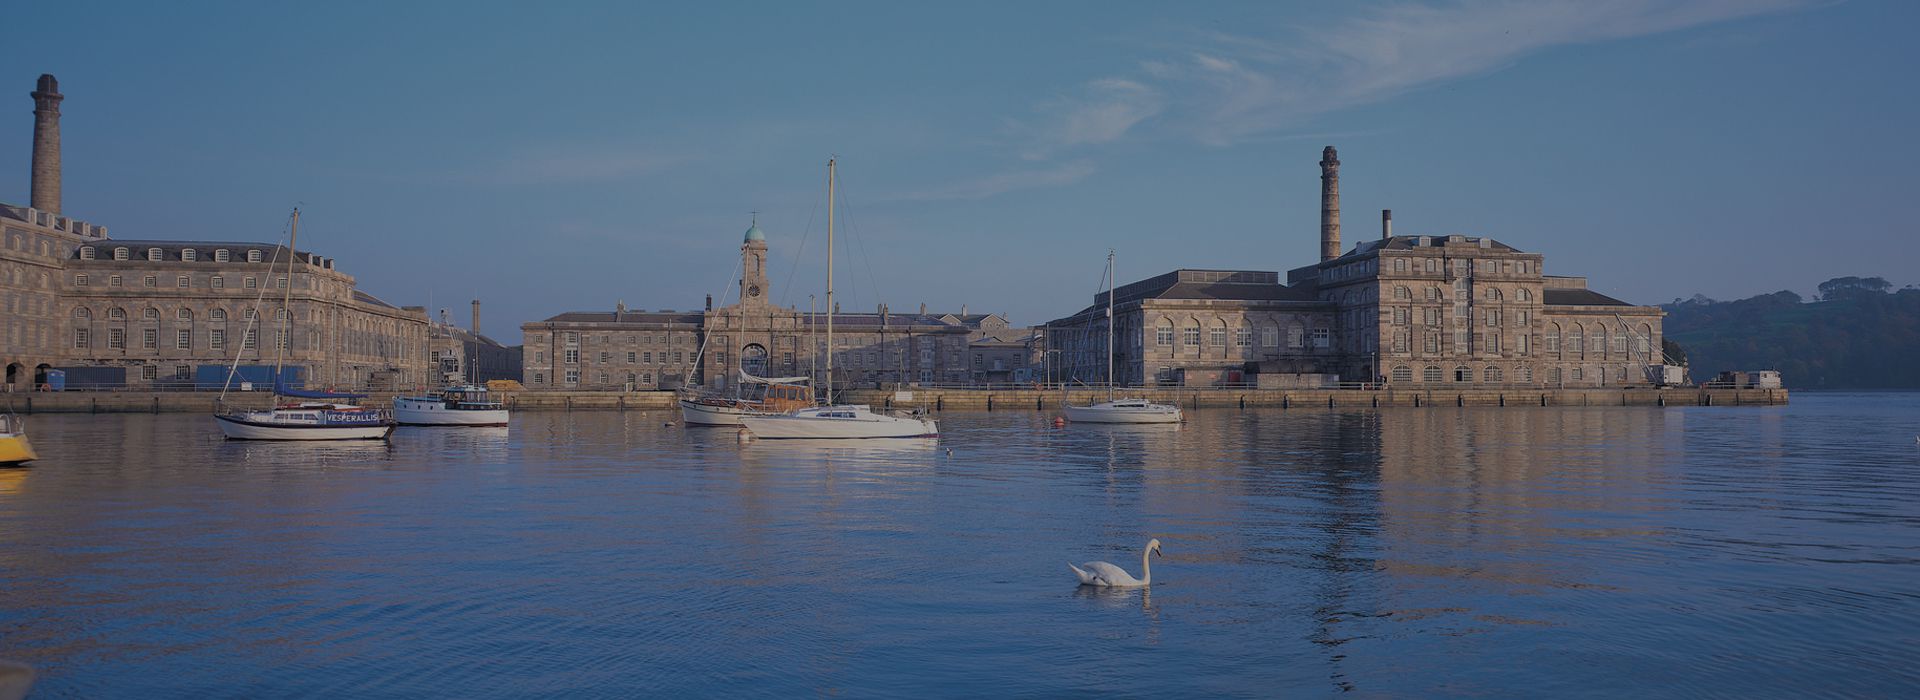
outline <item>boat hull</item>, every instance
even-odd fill
[[[860,412],[851,418],[839,418],[808,414],[749,415],[741,417],[742,425],[756,437],[764,439],[872,439],[895,438],[929,438],[938,436],[937,422],[930,419],[900,417]]]
[[[681,398],[679,404],[684,422],[689,425],[738,427],[742,425],[741,417],[756,414],[753,410],[745,408],[699,403]]]
[[[280,425],[248,420],[225,415],[214,415],[226,438],[237,440],[291,441],[338,440],[385,440],[396,427],[392,422],[383,422],[364,425]]]
[[[1159,424],[1178,423],[1183,420],[1182,412],[1178,407],[1150,404],[1145,408],[1117,407],[1106,404],[1095,404],[1088,406],[1065,405],[1062,410],[1069,421],[1084,423],[1139,424]]]
[[[8,466],[22,464],[35,460],[37,456],[27,439],[24,435],[0,435],[0,465]]]
[[[423,400],[402,397],[395,400],[392,411],[395,420],[399,425],[420,426],[505,426],[509,424],[509,410],[505,408],[491,409],[450,409],[445,407],[445,402],[437,399]]]

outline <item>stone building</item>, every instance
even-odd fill
[[[102,383],[143,387],[190,384],[202,367],[227,367],[239,356],[243,365],[272,365],[284,344],[287,365],[310,386],[398,387],[426,379],[426,314],[422,308],[398,308],[356,289],[354,278],[336,269],[332,259],[274,244],[200,241],[139,241],[110,239],[107,228],[62,216],[60,208],[59,95],[53,76],[41,76],[35,93],[36,115],[31,206],[0,205],[0,307],[7,310],[0,348],[7,390],[20,391],[48,384],[48,370],[69,369]],[[291,290],[291,316],[282,317],[282,301]]]
[[[470,382],[482,384],[491,380],[521,380],[523,369],[519,348],[504,346],[495,340],[480,333],[480,300],[473,300],[470,327],[464,330],[451,322],[445,309],[441,310],[441,319],[429,326],[430,358],[433,364],[431,381],[434,386],[461,384]]]
[[[813,313],[774,304],[767,298],[766,237],[756,223],[744,235],[738,303],[699,311],[629,311],[622,302],[611,312],[569,312],[523,326],[525,365],[523,383],[530,389],[612,390],[672,389],[693,384],[724,392],[737,383],[740,371],[756,376],[820,376],[826,371],[826,312]],[[948,317],[926,313],[899,313],[882,306],[871,313],[834,312],[833,380],[837,388],[872,387],[899,384],[966,383],[970,376],[967,351],[972,328]]]
[[[1291,270],[1285,286],[1270,272],[1180,270],[1116,290],[1121,383],[1231,384],[1285,377],[1297,382],[1317,383],[1319,374],[1345,381],[1410,386],[1444,384],[1548,386],[1614,386],[1651,384],[1649,365],[1659,365],[1662,312],[1658,307],[1633,305],[1588,289],[1585,278],[1546,275],[1544,258],[1483,236],[1394,236],[1390,212],[1383,212],[1381,236],[1341,252],[1338,153],[1331,146],[1322,151],[1322,208],[1319,263]],[[1070,371],[1067,377],[1104,379],[1105,297],[1097,294],[1094,306],[1048,325],[1066,367],[1098,366],[1098,372]]]

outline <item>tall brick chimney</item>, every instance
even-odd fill
[[[1339,193],[1339,162],[1336,149],[1330,145],[1323,149],[1323,157],[1320,163],[1322,174],[1321,238],[1321,262],[1332,260],[1341,255]]]
[[[475,336],[480,335],[481,331],[481,301],[476,299],[471,301],[471,313],[470,330]]]
[[[1382,239],[1385,240],[1392,238],[1392,217],[1390,209],[1382,209]]]
[[[29,95],[35,100],[35,121],[31,168],[30,193],[30,204],[32,208],[57,214],[61,211],[61,161],[59,121],[60,115],[59,106],[64,97],[59,93],[56,78],[49,74],[42,74],[38,80],[36,90]]]

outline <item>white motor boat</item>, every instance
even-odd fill
[[[1176,406],[1155,403],[1140,399],[1120,399],[1084,406],[1076,406],[1069,404],[1062,406],[1066,418],[1071,422],[1096,423],[1158,424],[1178,423],[1183,420],[1182,410]]]
[[[917,415],[900,416],[873,412],[868,405],[831,405],[806,408],[782,414],[741,416],[741,424],[756,437],[768,439],[837,439],[938,437],[938,428],[935,420]]]
[[[238,410],[215,414],[216,421],[227,438],[239,440],[276,440],[280,441],[386,439],[395,428],[395,423],[385,411],[355,405],[326,402],[303,402],[281,405],[262,410]]]
[[[501,402],[493,400],[487,388],[473,385],[462,385],[445,389],[435,396],[399,397],[394,398],[393,414],[396,422],[402,425],[435,426],[506,426],[509,421],[509,410]]]

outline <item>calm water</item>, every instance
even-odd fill
[[[1198,411],[1182,428],[1051,428],[1039,412],[945,413],[938,445],[738,443],[732,431],[662,427],[667,413],[527,413],[506,429],[402,429],[388,446],[225,443],[201,415],[34,416],[40,464],[0,472],[0,654],[42,670],[35,697],[475,697],[1075,695],[1698,696],[1917,695],[1920,679],[1920,394],[1797,395],[1789,408]],[[1148,536],[1164,541],[1150,593],[1079,590],[1064,562],[1106,559],[1136,570]]]

